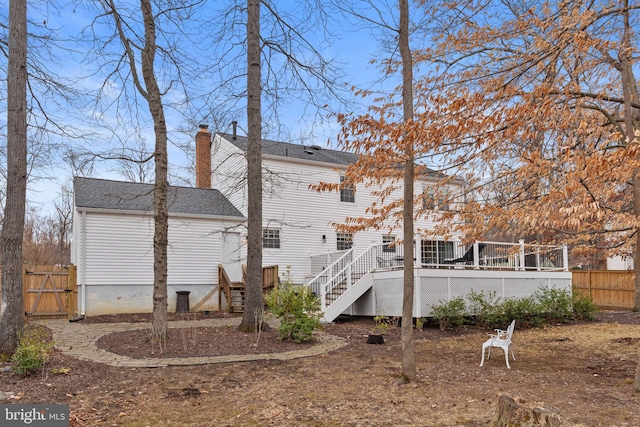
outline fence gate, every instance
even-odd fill
[[[75,311],[77,296],[77,290],[75,277],[76,273],[75,266],[71,265],[67,267],[53,266],[43,266],[25,267],[23,274],[23,285],[24,311],[26,316],[31,319],[44,318],[71,318]]]

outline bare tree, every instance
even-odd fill
[[[414,257],[415,244],[414,239],[414,218],[415,212],[414,183],[416,172],[415,163],[420,152],[416,148],[414,127],[413,70],[413,52],[409,45],[410,33],[414,30],[411,25],[409,1],[401,0],[397,2],[397,13],[390,3],[365,0],[361,2],[344,3],[335,2],[335,6],[357,25],[369,29],[380,41],[388,56],[375,59],[382,67],[383,79],[393,80],[401,75],[401,100],[395,101],[388,97],[379,97],[382,108],[372,107],[370,115],[338,117],[344,128],[338,138],[343,147],[363,154],[356,163],[348,168],[346,176],[351,182],[367,181],[367,185],[374,183],[384,189],[377,192],[381,198],[374,203],[384,204],[385,209],[371,209],[381,213],[370,217],[348,218],[343,230],[353,232],[380,226],[385,221],[393,219],[397,225],[402,224],[405,259],[403,270],[402,343],[402,367],[401,382],[412,382],[416,380],[415,354],[413,341]],[[402,198],[390,200],[386,197],[401,180],[404,192]],[[336,190],[335,184],[321,183],[316,188],[320,190]],[[358,88],[359,93],[367,93],[373,90]]]
[[[122,155],[115,157],[116,165],[110,169],[119,174],[128,181],[132,182],[145,183],[153,182],[153,173],[154,169],[153,158],[153,154],[149,152],[145,142],[142,138],[137,141],[135,147],[122,147]]]
[[[261,141],[262,137],[261,88],[260,10],[261,0],[247,0],[247,110],[248,132],[247,165],[248,195],[247,272],[247,280],[245,292],[245,305],[240,329],[246,332],[251,331],[255,328],[255,320],[254,313],[262,310],[264,304],[262,294],[262,165]]]
[[[56,262],[64,264],[68,263],[70,259],[70,246],[71,228],[73,216],[73,192],[69,185],[65,183],[61,187],[58,199],[53,202],[56,214],[55,221],[55,227],[57,232],[58,250],[60,259]]]
[[[17,346],[19,333],[23,325],[22,262],[22,244],[25,215],[27,172],[27,11],[26,0],[11,0],[9,7],[9,57],[7,79],[8,96],[7,133],[7,184],[6,199],[0,244],[2,267],[0,317],[0,353],[12,354]]]
[[[162,344],[166,339],[167,333],[167,265],[168,219],[167,195],[168,191],[167,128],[161,93],[156,76],[155,63],[158,46],[156,42],[157,32],[156,21],[160,15],[154,13],[151,0],[141,0],[140,11],[143,29],[143,34],[134,34],[136,40],[131,39],[127,29],[133,28],[133,22],[125,22],[121,9],[112,0],[104,0],[102,4],[106,15],[111,20],[123,50],[123,56],[130,70],[129,76],[132,80],[136,90],[146,104],[152,119],[155,139],[154,159],[155,163],[154,208],[154,237],[153,242],[154,260],[153,320],[151,329],[152,339]],[[129,17],[135,22],[135,18]]]
[[[415,356],[413,340],[414,271],[414,257],[410,255],[405,257],[403,269],[404,276],[403,283],[402,330],[402,379],[407,382],[414,382],[416,378]],[[409,44],[409,13],[408,0],[399,0],[400,15],[398,44],[402,61],[402,91],[403,119],[410,127],[413,120],[413,65],[412,54]],[[413,134],[405,131],[403,135],[405,150],[404,173],[403,227],[404,231],[404,247],[407,254],[414,254],[414,180],[415,176],[414,167],[414,149]]]

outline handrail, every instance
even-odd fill
[[[232,283],[225,270],[222,264],[218,264],[218,278],[219,288],[222,292],[219,293],[219,307],[223,306],[222,305],[222,293],[223,291],[226,297],[230,300],[231,296],[231,292],[230,288]]]
[[[306,286],[311,289],[311,290],[315,295],[320,296],[322,284],[329,280],[329,276],[334,277],[333,271],[336,266],[341,263],[345,262],[345,260],[353,255],[353,248],[346,252],[340,257],[312,279],[312,280],[308,282]]]
[[[327,295],[331,292],[344,282],[346,284],[346,288],[343,293],[350,288],[361,278],[369,272],[375,267],[372,254],[374,248],[381,245],[375,244],[369,247],[341,269],[325,282],[318,284],[320,292],[321,310],[325,311],[327,307]]]

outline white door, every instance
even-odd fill
[[[225,232],[227,233],[223,233],[223,237],[221,241],[222,246],[221,251],[221,262],[229,278],[233,282],[242,282],[242,252],[241,237],[240,233]]]

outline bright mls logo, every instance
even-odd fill
[[[22,426],[49,427],[69,427],[69,405],[30,405],[0,405],[0,425],[4,427]]]

